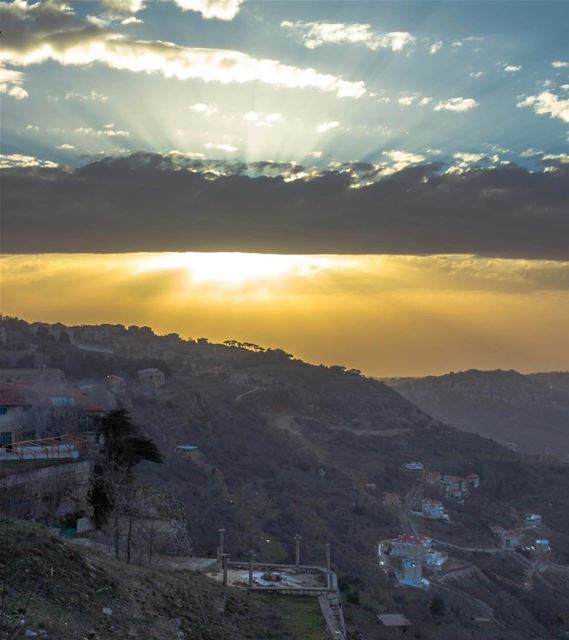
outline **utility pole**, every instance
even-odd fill
[[[326,559],[327,581],[327,588],[331,588],[331,562],[330,543],[325,543]]]
[[[300,545],[302,538],[303,537],[299,534],[295,534],[294,538],[295,540],[295,564],[298,568],[300,565]]]

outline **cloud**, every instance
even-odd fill
[[[489,156],[485,153],[463,152],[456,152],[452,154],[456,163],[447,169],[446,173],[453,174],[459,174],[475,169],[493,167],[500,162],[500,157],[496,154]]]
[[[139,24],[143,24],[143,22],[141,19],[137,18],[134,16],[130,16],[128,17],[123,19],[120,24],[124,25]]]
[[[253,123],[255,126],[271,128],[274,124],[281,123],[284,121],[282,114],[277,112],[273,113],[265,113],[250,111],[243,116],[243,120]]]
[[[17,99],[23,99],[29,96],[28,92],[23,87],[23,74],[19,71],[5,68],[0,63],[0,92],[8,95]]]
[[[569,62],[565,61],[561,61],[557,60],[558,61],[553,61],[551,64],[553,68],[565,68],[569,67]]]
[[[76,16],[69,6],[54,0],[47,3],[28,4],[21,2],[0,5],[0,19],[3,25],[3,63],[15,66],[25,66],[42,63],[51,60],[64,65],[84,66],[95,63],[102,64],[114,69],[150,74],[157,73],[165,77],[181,80],[198,79],[206,82],[235,83],[259,82],[277,87],[302,89],[307,88],[334,93],[339,97],[359,98],[366,93],[364,81],[348,81],[334,75],[320,73],[312,68],[304,68],[283,64],[277,60],[255,58],[242,52],[223,49],[188,47],[162,41],[137,40]]]
[[[438,51],[442,49],[443,45],[443,41],[439,40],[431,45],[429,50],[431,55],[435,55]]]
[[[208,19],[216,19],[228,21],[233,19],[237,14],[244,0],[173,0],[182,10],[189,10],[201,13],[203,18]]]
[[[508,64],[504,66],[504,71],[509,73],[513,73],[518,72],[523,69],[521,65],[516,65]]]
[[[551,118],[558,118],[565,122],[569,123],[569,99],[561,98],[550,91],[544,91],[538,95],[528,96],[518,102],[517,106],[521,108],[526,107],[531,107],[537,115],[550,115]]]
[[[70,92],[65,93],[64,99],[68,101],[87,102],[104,102],[108,100],[108,96],[105,95],[94,90],[92,90],[88,93]]]
[[[485,72],[481,71],[477,71],[475,72],[471,72],[470,71],[469,76],[473,78],[477,78],[481,77],[485,75]]]
[[[561,153],[562,154],[545,154],[542,159],[545,161],[545,160],[556,161],[563,164],[569,164],[569,154],[565,154]]]
[[[197,103],[189,107],[193,111],[202,114],[206,116],[210,116],[218,113],[218,109],[214,106],[203,103]]]
[[[88,135],[110,137],[108,138],[119,137],[130,137],[130,132],[123,130],[116,130],[114,127],[114,123],[109,123],[104,125],[102,129],[97,129],[90,127],[80,127],[73,130],[76,133]]]
[[[468,111],[478,106],[478,102],[471,98],[455,97],[438,103],[434,108],[434,111],[441,111],[464,112]]]
[[[307,22],[299,21],[295,22],[283,21],[280,26],[291,32],[306,48],[314,49],[325,44],[362,44],[374,51],[381,49],[390,49],[395,52],[401,51],[415,42],[415,38],[409,32],[397,32],[381,33],[373,31],[370,24],[345,23]]]
[[[336,121],[326,121],[328,122],[319,123],[321,124],[317,125],[316,130],[319,133],[325,133],[331,130],[340,126],[340,122]]]
[[[402,106],[410,106],[416,104],[419,106],[426,106],[433,101],[431,97],[424,96],[420,93],[413,93],[404,95],[398,98],[398,103]]]
[[[232,153],[238,150],[238,147],[230,144],[220,143],[205,143],[205,147],[209,149],[213,149],[222,151]]]
[[[421,163],[425,160],[425,157],[419,154],[415,154],[399,150],[391,150],[382,152],[390,159],[392,164],[385,170],[382,172],[387,175],[401,171],[409,166]]]
[[[43,168],[36,159],[13,163],[3,173],[3,250],[7,253],[44,252],[199,251],[233,251],[304,254],[318,253],[423,255],[445,253],[533,259],[568,260],[569,165],[560,164],[554,173],[534,172],[512,165],[486,169],[476,168],[460,174],[444,174],[444,167],[421,163],[420,155],[396,149],[386,152],[387,168],[402,162],[408,166],[389,175],[385,168],[367,163],[353,163],[349,173],[346,166],[312,173],[310,167],[269,163],[212,162],[173,155],[138,153],[130,156],[102,159],[79,168]],[[373,177],[373,183],[353,189],[354,174]],[[308,177],[292,180],[282,179],[293,171]]]
[[[0,169],[5,169],[20,168],[24,169],[41,167],[39,168],[56,168],[58,167],[57,163],[47,160],[38,159],[37,157],[20,154],[0,154]]]
[[[67,143],[64,143],[57,146],[56,145],[56,149],[61,150],[74,150],[75,148],[75,146]]]
[[[101,0],[104,8],[109,12],[121,14],[134,14],[142,10],[144,6],[144,0]]]

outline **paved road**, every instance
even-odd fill
[[[260,390],[262,388],[258,386],[246,391],[236,396],[234,400],[235,402],[239,402],[245,397]]]
[[[406,495],[403,500],[403,503],[399,513],[399,516],[401,527],[404,533],[417,534],[417,529],[412,517],[411,511],[413,507],[421,498],[423,491],[423,485],[419,484],[412,488]]]

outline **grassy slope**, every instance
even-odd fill
[[[189,640],[297,640],[324,640],[325,636],[322,620],[316,599],[261,596],[225,589],[203,576],[187,572],[173,573],[125,565],[93,551],[85,552],[54,538],[43,528],[31,523],[0,519],[0,567],[8,566],[6,584],[14,591],[7,600],[8,617],[13,620],[17,609],[25,610],[27,626],[34,629],[48,629],[50,637],[62,640],[89,638],[103,640],[185,638]],[[103,615],[102,607],[111,607],[113,616]]]

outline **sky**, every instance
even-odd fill
[[[78,2],[14,0],[0,3],[2,51],[0,61],[2,219],[2,312],[32,320],[149,324],[159,331],[218,340],[233,338],[283,348],[311,361],[353,366],[373,375],[420,375],[470,368],[512,368],[528,371],[569,368],[569,223],[569,48],[566,35],[568,2],[258,2],[254,0],[82,0]]]

